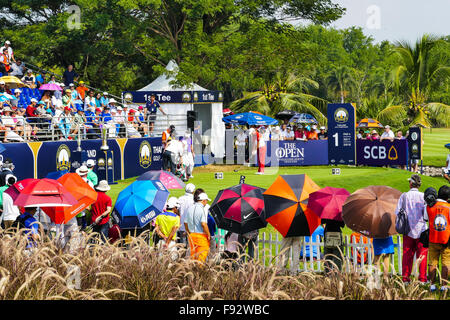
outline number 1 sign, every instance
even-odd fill
[[[356,147],[355,138],[356,114],[354,105],[347,103],[345,104],[329,104],[327,109],[328,127],[328,150],[329,164],[334,165],[356,165]]]

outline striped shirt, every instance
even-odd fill
[[[420,238],[420,234],[427,229],[427,224],[424,218],[424,214],[426,209],[426,205],[424,199],[424,194],[416,188],[412,188],[407,192],[402,194],[402,195],[399,199],[395,213],[397,215],[400,209],[400,208],[404,207],[405,211],[406,211],[410,228],[410,233],[409,231],[408,236],[414,239]]]

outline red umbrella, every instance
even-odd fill
[[[350,193],[346,189],[340,188],[326,187],[314,192],[309,195],[308,208],[310,209],[317,215],[322,219],[326,219],[338,221],[343,221],[342,216],[342,207]]]
[[[42,179],[36,179],[30,182],[24,187],[22,186],[18,191],[20,193],[14,201],[14,205],[22,207],[50,207],[71,206],[77,203],[77,201],[61,183],[55,180],[46,178]]]
[[[4,191],[6,193],[11,196],[11,197],[13,200],[14,201],[19,195],[22,190],[30,183],[38,179],[29,178],[17,182]]]

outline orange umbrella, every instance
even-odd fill
[[[321,188],[315,183],[304,173],[299,175],[280,175],[269,188],[263,193],[266,216],[266,220],[285,237],[304,236],[310,236],[320,224],[321,220],[312,210],[307,207],[308,204],[309,194],[315,192]]]
[[[377,120],[370,118],[364,118],[355,126],[358,128],[383,128],[383,125]]]
[[[41,208],[50,218],[54,223],[59,224],[65,224],[74,217],[96,201],[97,199],[97,192],[88,185],[78,174],[74,173],[68,173],[58,179],[57,179],[73,196],[77,200],[76,204],[70,207],[53,207]]]

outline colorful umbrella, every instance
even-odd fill
[[[353,230],[369,237],[376,238],[384,238],[396,234],[395,223],[396,216],[395,211],[397,206],[398,200],[402,193],[394,188],[383,186],[370,186],[356,191],[349,196],[345,202],[342,213],[343,220],[348,227]]]
[[[342,207],[345,201],[350,194],[346,189],[329,187],[328,186],[324,188],[314,192],[309,195],[309,199],[307,207],[313,211],[317,215],[322,219],[325,219],[338,221],[342,221]]]
[[[374,119],[370,118],[364,118],[357,124],[357,128],[384,128],[384,126],[378,121]]]
[[[56,91],[60,91],[64,90],[58,85],[53,83],[47,83],[40,86],[39,90]]]
[[[240,184],[235,186],[219,191],[209,210],[214,218],[219,228],[231,231],[235,233],[242,234],[263,228],[267,226],[267,222],[265,220],[263,189],[258,187],[245,184]]]
[[[264,197],[266,220],[285,237],[304,236],[310,236],[316,229],[320,223],[320,218],[309,209],[307,207],[309,194],[320,189],[305,173],[298,175],[284,175],[278,176],[274,183],[263,193]]]
[[[290,110],[284,110],[280,112],[278,112],[275,116],[275,118],[281,120],[288,120],[290,119],[297,114],[298,114],[297,112]]]
[[[300,113],[293,116],[289,121],[290,122],[300,123],[313,124],[318,124],[318,122],[312,115],[304,113]]]
[[[23,189],[30,183],[38,179],[29,178],[17,182],[4,191],[6,193],[10,195],[13,200],[14,201],[18,196]]]
[[[241,113],[232,115],[222,118],[223,121],[227,123],[235,124],[240,125],[273,125],[278,124],[278,120],[272,118],[255,112],[247,112],[245,113]]]
[[[26,87],[28,85],[26,85],[18,78],[14,76],[4,76],[0,78],[0,81],[4,81],[7,86],[11,89]]]
[[[179,178],[172,173],[167,171],[161,170],[152,170],[146,172],[137,178],[138,181],[145,180],[150,180],[154,181],[158,180],[162,182],[166,189],[184,189],[185,187],[185,183]]]
[[[70,207],[52,207],[42,208],[43,210],[50,218],[55,224],[65,224],[78,214],[84,210],[92,204],[97,200],[97,192],[88,185],[78,174],[74,173],[68,173],[56,180],[61,183],[75,198],[78,202],[76,204]]]
[[[151,221],[159,214],[163,211],[166,202],[169,195],[169,191],[165,187],[160,181],[155,181],[145,180],[143,181],[136,181],[120,192],[115,204],[114,210],[117,214],[120,221],[118,226],[122,229],[142,228]]]
[[[35,179],[29,182],[26,187],[21,190],[17,189],[20,193],[14,201],[14,205],[24,207],[54,207],[65,206],[69,207],[77,203],[77,201],[60,182],[50,179],[45,178],[41,179]]]
[[[8,93],[5,92],[1,94],[0,97],[1,98],[3,98],[7,100],[17,100],[17,98],[13,95],[8,94]]]

